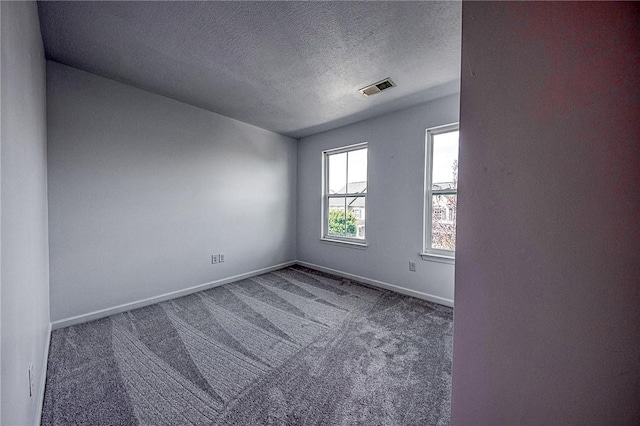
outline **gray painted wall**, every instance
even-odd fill
[[[44,390],[41,386],[45,367],[49,325],[49,285],[47,197],[45,62],[35,2],[1,2],[2,63],[1,68],[2,89],[0,201],[2,207],[1,226],[1,316],[1,353],[1,425],[34,424],[39,410],[39,396]],[[31,361],[34,367],[34,395],[29,398],[28,366]]]
[[[458,121],[459,101],[456,95],[391,114],[385,115],[301,139],[298,144],[298,210],[297,247],[299,260],[376,280],[452,301],[454,292],[454,265],[421,260],[422,238],[425,129]],[[369,182],[366,215],[366,231],[368,247],[364,249],[336,245],[320,241],[321,230],[322,176],[322,150],[368,141],[369,157]],[[417,261],[417,272],[410,272],[407,265],[410,260]]]
[[[55,321],[129,303],[286,262],[295,259],[296,204],[296,144],[295,140],[191,106],[53,62],[47,62],[49,160],[49,199],[51,274],[51,320]],[[226,253],[226,263],[211,266],[210,258],[212,253]]]
[[[461,93],[461,130],[453,372],[452,425],[640,424],[640,196],[640,123],[638,116],[640,92],[640,28],[640,6],[636,3],[525,3],[487,3],[466,2],[463,6],[463,66]]]

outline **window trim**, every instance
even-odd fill
[[[457,194],[459,189],[432,190],[432,183],[433,155],[433,139],[435,135],[457,131],[459,131],[459,122],[433,127],[426,129],[425,144],[425,167],[423,199],[423,249],[420,254],[423,260],[430,260],[445,263],[454,263],[455,259],[455,250],[450,250],[436,249],[431,247],[432,237],[432,196],[440,194],[444,195]]]
[[[341,244],[361,248],[367,246],[367,237],[363,239],[329,235],[328,232],[329,198],[341,198],[358,197],[364,198],[366,203],[367,196],[369,189],[369,157],[368,142],[362,142],[350,145],[322,151],[322,215],[321,234],[320,239],[325,242]],[[367,148],[367,170],[366,175],[367,189],[367,193],[351,193],[339,194],[333,197],[328,193],[329,183],[328,156],[357,150]],[[347,163],[347,180],[348,178],[348,161]]]

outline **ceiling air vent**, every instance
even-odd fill
[[[366,96],[370,96],[374,94],[378,93],[382,91],[396,86],[390,78],[385,79],[364,88],[360,89],[359,92]]]

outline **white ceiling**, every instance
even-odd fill
[[[39,11],[46,56],[52,60],[116,80],[295,138],[302,137],[455,93],[459,90],[461,32],[461,7],[460,2],[122,2],[39,2]],[[357,89],[390,76],[398,86],[366,99]]]

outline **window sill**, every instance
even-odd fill
[[[422,252],[424,253],[420,253],[422,260],[428,261],[432,261],[442,263],[451,264],[455,264],[455,258],[454,256],[439,254],[430,253],[426,253]]]
[[[344,246],[361,249],[363,249],[367,248],[367,244],[364,242],[359,242],[344,240],[323,237],[319,239],[321,242],[335,245]]]

